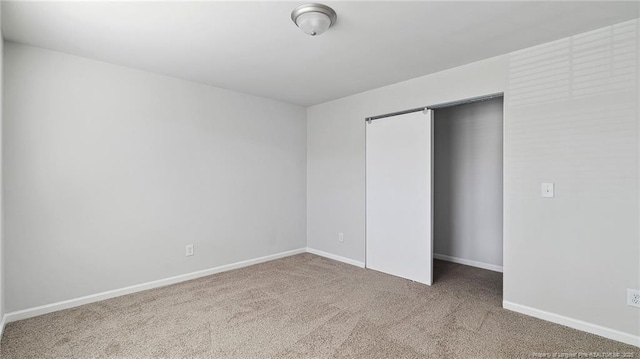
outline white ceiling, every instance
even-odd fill
[[[295,27],[290,18],[290,11],[302,2],[27,2],[10,2],[2,1],[2,27],[5,39],[168,75],[193,81],[306,106],[311,105],[483,59],[597,28],[639,17],[638,1],[624,2],[362,2],[326,1],[338,14],[337,24],[319,37],[310,37]]]

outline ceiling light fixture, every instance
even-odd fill
[[[325,5],[316,3],[310,3],[308,4],[304,4],[297,7],[292,11],[291,16],[294,23],[304,32],[309,35],[314,36],[322,34],[324,32],[336,22],[337,16],[335,11],[331,8]]]

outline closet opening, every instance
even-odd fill
[[[459,266],[460,264],[502,273],[503,264],[503,96],[465,103],[439,106],[434,109],[433,134],[433,277],[434,283],[462,277],[468,278],[483,273],[471,268]],[[502,292],[502,275],[486,272],[486,276],[495,277],[492,283],[499,287],[500,297]]]

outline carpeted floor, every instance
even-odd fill
[[[0,344],[0,358],[321,358],[341,357],[364,358],[493,358],[536,357],[577,353],[619,353],[620,357],[628,353],[640,359],[640,349],[502,309],[502,274],[440,261],[435,264],[436,283],[430,287],[373,271],[362,269],[309,254],[303,254],[166,287],[125,296],[8,324]]]

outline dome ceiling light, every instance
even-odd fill
[[[304,4],[297,7],[292,11],[291,16],[294,23],[304,32],[309,35],[314,36],[322,34],[324,32],[336,22],[337,16],[335,11],[331,8],[325,5],[316,3],[310,3],[308,4]]]

